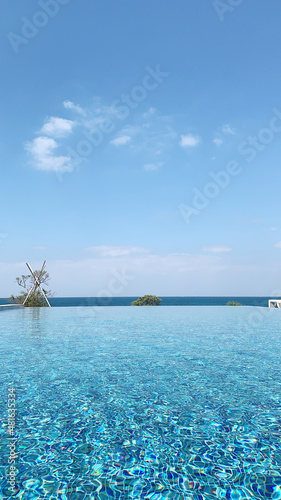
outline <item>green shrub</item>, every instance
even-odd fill
[[[162,302],[162,299],[161,299],[156,296],[150,295],[147,295],[140,297],[135,301],[134,301],[130,304],[133,306],[151,306],[160,305],[160,302]]]

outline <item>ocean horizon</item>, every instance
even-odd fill
[[[272,297],[248,296],[158,296],[162,299],[161,306],[224,306],[230,301],[236,301],[245,306],[268,307],[268,300]],[[131,296],[127,297],[54,297],[49,300],[52,307],[79,307],[88,306],[92,307],[107,306],[131,306],[131,302],[138,298],[138,296]],[[4,298],[0,298],[0,305],[4,305],[10,303]]]

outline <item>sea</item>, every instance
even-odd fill
[[[268,307],[268,301],[270,297],[257,297],[217,296],[219,297],[211,296],[169,296],[165,297],[161,296],[162,301],[160,305],[165,306],[224,306],[230,301],[235,301],[240,303],[245,306]],[[58,297],[54,297],[49,300],[52,307],[73,307],[92,306],[96,307],[101,306],[130,306],[132,301],[136,300],[139,297],[134,297]],[[0,298],[0,305],[4,305],[9,302],[4,298]]]

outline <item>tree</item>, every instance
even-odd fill
[[[244,305],[236,301],[230,301],[225,305],[230,306],[241,306]]]
[[[141,297],[140,297],[135,301],[134,301],[130,304],[133,306],[151,306],[160,305],[160,302],[162,302],[162,299],[161,299],[156,296],[150,295],[145,295]]]
[[[22,275],[16,278],[16,281],[19,286],[23,288],[22,293],[17,296],[11,295],[7,300],[12,303],[18,304],[22,304],[25,302],[25,307],[43,307],[47,306],[45,299],[41,291],[36,285],[34,277],[30,274],[31,275]],[[48,298],[53,296],[53,294],[50,290],[46,290],[42,285],[48,285],[49,279],[50,279],[49,274],[45,269],[40,271],[36,270],[34,274],[41,286],[45,294]],[[26,302],[25,301],[30,291],[31,292]]]

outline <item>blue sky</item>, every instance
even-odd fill
[[[36,269],[45,259],[52,279],[50,284],[57,296],[136,295],[147,293],[162,295],[281,295],[281,263],[280,181],[281,129],[280,1],[272,0],[269,5],[252,0],[196,1],[176,0],[133,1],[57,0],[14,0],[3,3],[1,21],[1,93],[2,109],[0,123],[1,184],[0,253],[0,297],[17,291],[15,277],[26,272],[26,260]]]

